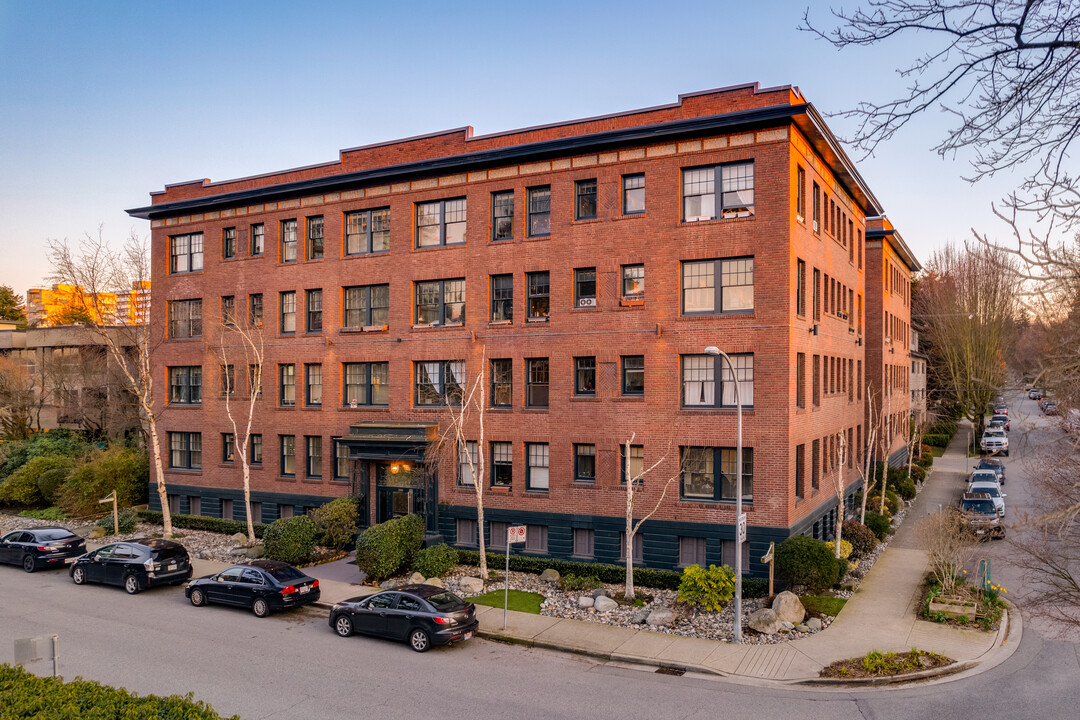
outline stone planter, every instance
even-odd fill
[[[931,600],[929,604],[929,612],[932,616],[937,613],[942,613],[947,617],[954,619],[965,617],[972,621],[978,615],[978,603],[964,598],[940,596]]]

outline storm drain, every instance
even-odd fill
[[[684,669],[671,667],[661,666],[656,669],[654,673],[673,676],[682,676],[686,673]]]

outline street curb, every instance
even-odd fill
[[[972,669],[980,664],[976,661],[966,661],[936,668],[899,675],[854,679],[832,678],[816,678],[794,681],[789,684],[823,687],[842,687],[879,686],[901,684],[916,681],[948,676]]]

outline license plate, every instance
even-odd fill
[[[64,559],[64,563],[67,564],[73,564],[76,558],[72,557],[69,557]]]
[[[985,531],[983,530],[978,530],[977,533],[977,535],[981,535],[985,534]]]
[[[299,589],[299,592],[303,594],[309,592],[310,588],[309,586],[304,586]]]
[[[177,565],[174,563],[175,564],[170,564],[166,567],[168,571],[173,571],[177,569]]]
[[[473,633],[472,632],[468,632],[464,634],[464,640],[468,640],[472,638],[473,637]]]

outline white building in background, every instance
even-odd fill
[[[911,415],[920,423],[926,420],[927,412],[926,390],[927,386],[927,366],[928,356],[919,350],[919,331],[913,326],[911,332],[911,376],[910,380],[911,398]]]

